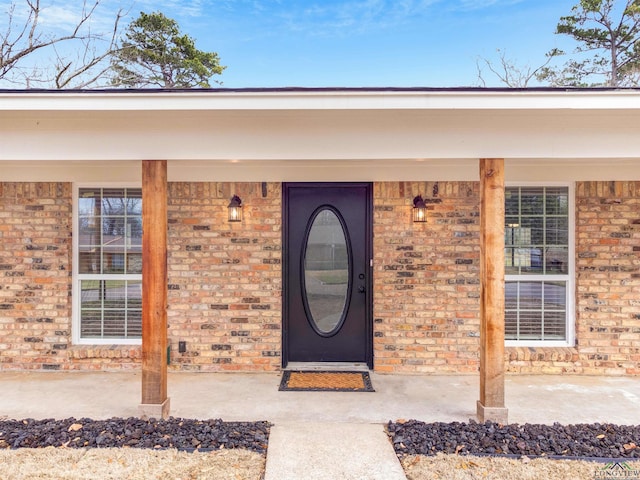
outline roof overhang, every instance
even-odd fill
[[[254,172],[259,164],[321,171],[342,166],[361,174],[363,162],[379,164],[381,176],[393,173],[400,166],[449,165],[451,169],[472,164],[478,158],[499,157],[529,165],[547,166],[556,163],[575,165],[585,161],[604,166],[624,165],[627,170],[636,170],[640,156],[640,89],[592,89],[584,90],[546,89],[524,90],[498,89],[223,89],[175,91],[0,91],[0,161],[15,163],[24,161],[89,162],[137,161],[143,159],[165,159],[174,164],[187,161],[201,169],[213,163],[243,166]]]

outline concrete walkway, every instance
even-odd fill
[[[270,433],[265,480],[332,480],[336,479],[355,480],[405,480],[406,477],[383,426],[379,424],[329,423],[284,423],[273,426]]]
[[[267,461],[266,480],[315,479],[401,480],[404,475],[384,432],[384,424],[390,420],[415,419],[431,422],[465,422],[475,418],[475,406],[479,391],[478,376],[403,376],[370,374],[375,393],[278,392],[280,374],[240,374],[170,373],[168,382],[172,416],[188,418],[220,418],[227,421],[267,420],[273,424]],[[0,372],[0,418],[48,418],[87,417],[96,419],[137,416],[140,399],[140,373],[26,373]],[[529,376],[508,376],[506,382],[506,400],[510,423],[578,423],[605,422],[621,424],[637,424],[640,418],[640,379],[635,377]]]

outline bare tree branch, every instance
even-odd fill
[[[537,78],[538,74],[542,70],[550,63],[554,56],[558,55],[560,52],[556,50],[549,53],[545,62],[535,68],[528,65],[519,66],[513,61],[508,59],[504,50],[497,49],[498,58],[498,62],[495,63],[485,58],[479,58],[476,62],[476,66],[478,73],[478,81],[481,86],[486,87],[487,83],[484,77],[483,68],[487,68],[499,81],[502,84],[510,88],[524,88],[528,87],[531,81]]]
[[[101,79],[105,79],[104,86],[108,85],[111,81],[105,77],[111,67],[109,62],[107,61],[117,49],[119,23],[124,15],[123,11],[119,10],[116,15],[108,46],[99,54],[95,48],[95,41],[91,41],[83,40],[83,44],[82,55],[78,57],[77,65],[74,69],[74,62],[67,59],[59,55],[57,57],[56,66],[57,72],[55,78],[55,86],[58,90],[71,87],[81,89],[95,84]],[[86,76],[88,72],[92,72],[90,76]]]
[[[18,22],[16,12],[17,2],[12,2],[8,8],[6,29],[0,31],[0,80],[12,84],[22,84],[29,88],[34,84],[59,88],[83,88],[95,82],[106,73],[107,67],[103,66],[107,58],[116,47],[119,24],[123,15],[122,10],[117,12],[109,40],[105,41],[102,34],[92,33],[89,24],[102,0],[84,0],[80,16],[68,32],[58,35],[42,30],[41,17],[44,7],[39,0],[23,0],[28,13],[22,22]],[[20,67],[25,58],[37,52],[51,49],[55,59],[49,67],[49,73],[34,69],[30,72]],[[76,60],[70,60],[67,54],[62,54],[58,47],[65,45],[73,45],[73,41],[82,45],[81,52]],[[100,48],[102,41],[105,45]]]

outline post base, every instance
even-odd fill
[[[508,424],[508,409],[505,407],[487,407],[483,405],[480,401],[477,401],[477,418],[480,423],[483,423],[488,421],[497,423],[502,424]]]
[[[139,415],[141,419],[146,420],[153,418],[159,418],[166,419],[169,417],[170,407],[170,398],[167,398],[163,403],[159,404],[139,404],[138,409]]]

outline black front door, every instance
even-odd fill
[[[284,290],[283,367],[289,362],[362,362],[372,366],[371,283],[371,183],[289,183],[284,185]]]

